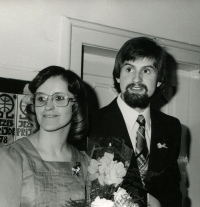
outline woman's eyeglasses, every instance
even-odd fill
[[[48,101],[50,98],[51,100],[56,106],[60,107],[64,107],[68,105],[70,101],[75,102],[75,99],[73,98],[69,98],[67,94],[59,92],[55,93],[52,95],[48,95],[44,93],[39,92],[34,94],[34,100],[33,102],[35,107],[41,107],[45,105]]]

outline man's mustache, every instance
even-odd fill
[[[148,90],[147,86],[143,84],[139,84],[131,83],[132,84],[129,84],[126,86],[126,90],[129,88],[137,87],[144,88],[147,93],[148,91]]]

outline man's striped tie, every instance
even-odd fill
[[[148,167],[149,156],[148,149],[145,136],[145,120],[143,115],[139,115],[137,120],[135,120],[139,123],[139,127],[137,132],[136,141],[136,146],[135,153],[137,160],[138,166],[142,180],[144,180]]]

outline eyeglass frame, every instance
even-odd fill
[[[38,92],[34,93],[32,98],[33,100],[32,102],[35,107],[42,107],[46,105],[49,99],[50,96],[51,98],[52,103],[58,107],[65,107],[69,105],[69,102],[76,102],[75,98],[69,98],[69,96],[65,93],[61,92],[57,92],[51,95],[47,95],[46,93],[41,92]],[[52,97],[57,94],[61,94],[65,96],[63,97],[68,100],[67,104],[64,106],[58,106],[54,101],[56,100]],[[37,94],[42,94],[46,96],[47,96],[47,100],[45,101],[43,105],[39,106],[36,106],[35,103],[35,98]]]

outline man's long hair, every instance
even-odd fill
[[[136,37],[138,38],[133,38],[129,40],[122,46],[117,55],[115,61],[115,63],[113,71],[113,75],[114,85],[117,91],[120,92],[120,86],[116,79],[120,77],[121,68],[122,68],[125,61],[133,61],[146,58],[154,61],[154,66],[158,71],[158,81],[162,83],[164,83],[166,78],[166,59],[167,55],[165,50],[161,46],[157,44],[155,40],[147,37]]]

